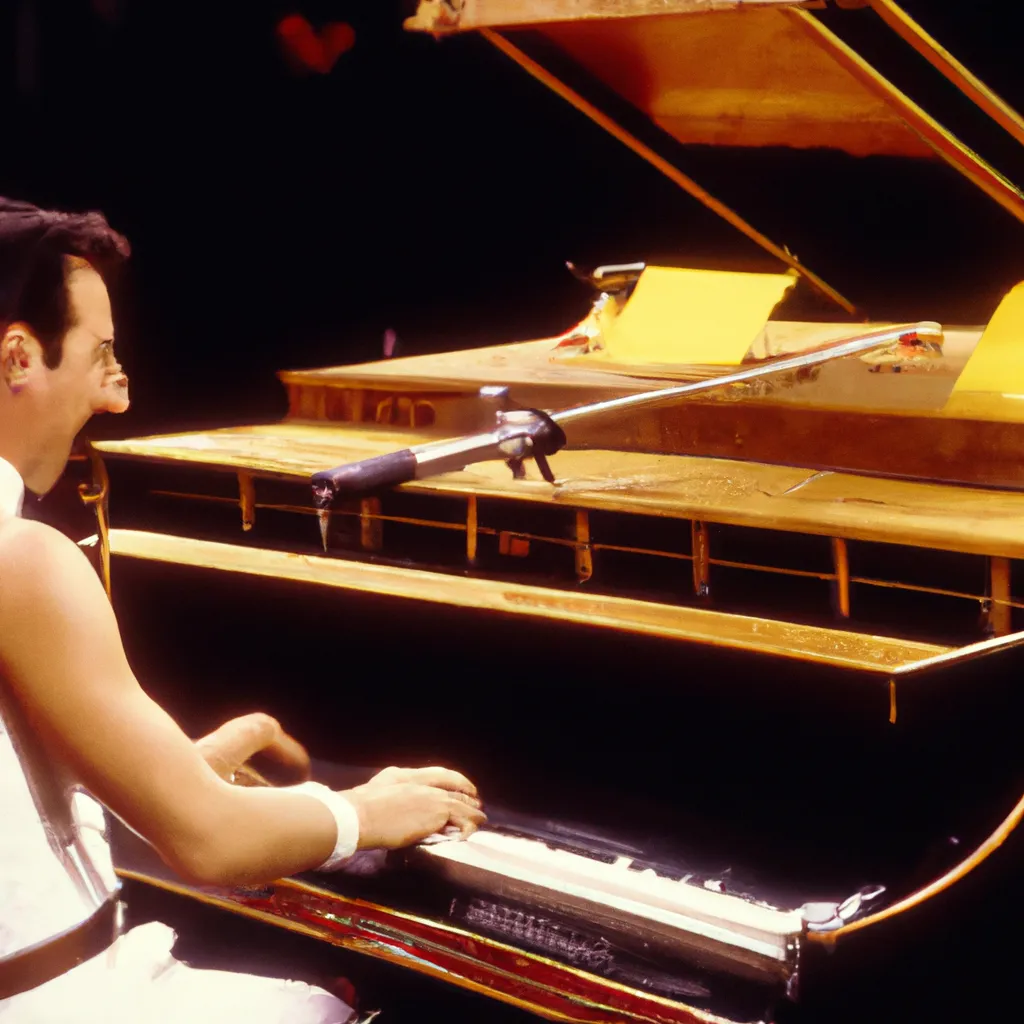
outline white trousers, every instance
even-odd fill
[[[155,922],[138,926],[122,936],[105,952],[46,984],[0,1002],[0,1024],[237,1024],[348,1024],[355,1015],[349,1006],[324,990],[305,983],[223,971],[194,969],[175,959],[171,952],[176,936],[168,926]]]

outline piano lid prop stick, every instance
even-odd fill
[[[408,482],[462,469],[474,463],[495,460],[506,461],[516,479],[525,477],[524,460],[533,457],[544,480],[554,485],[555,479],[546,458],[566,446],[564,425],[612,413],[624,414],[669,404],[685,398],[793,371],[798,371],[846,357],[872,355],[882,350],[897,351],[907,358],[933,358],[940,354],[943,331],[939,324],[926,321],[864,333],[793,355],[771,359],[729,374],[620,397],[551,413],[530,409],[499,410],[494,431],[420,445],[317,472],[311,478],[315,506],[323,513],[339,498],[351,499]],[[494,389],[484,389],[486,399]]]

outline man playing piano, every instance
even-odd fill
[[[0,1020],[52,1022],[91,1019],[112,1021],[343,1022],[352,1011],[332,995],[304,984],[187,967],[170,956],[173,932],[153,923],[121,934],[117,886],[104,836],[103,813],[87,791],[151,843],[170,866],[192,882],[217,885],[259,883],[313,869],[338,868],[359,849],[403,847],[447,828],[470,834],[484,819],[474,786],[461,775],[443,768],[388,769],[364,785],[340,793],[311,782],[276,789],[230,785],[241,764],[260,751],[308,772],[306,752],[267,715],[252,715],[232,721],[194,744],[139,685],[125,657],[113,612],[93,568],[73,542],[45,525],[19,519],[25,487],[40,495],[49,491],[63,472],[74,438],[93,414],[127,409],[127,380],[114,355],[114,330],[105,278],[128,254],[127,244],[98,214],[66,215],[0,199],[0,836]]]

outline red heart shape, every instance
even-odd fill
[[[355,44],[355,32],[348,23],[330,22],[318,34],[303,15],[293,14],[282,19],[276,26],[276,33],[287,54],[305,70],[326,74],[330,72],[340,56]]]
[[[345,23],[332,22],[325,25],[320,34],[320,38],[323,45],[325,56],[332,68],[339,57],[348,50],[352,48],[355,42],[355,31],[349,24]]]

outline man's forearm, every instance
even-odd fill
[[[486,820],[477,797],[466,792],[475,789],[465,777],[446,769],[434,767],[419,769],[390,769],[393,781],[378,776],[370,782],[338,793],[316,783],[280,788],[245,788],[226,785],[211,775],[213,793],[194,820],[200,827],[196,844],[179,835],[174,847],[186,851],[183,863],[171,865],[194,878],[213,884],[242,884],[264,882],[286,875],[319,868],[333,870],[360,849],[394,849],[408,846],[449,827],[466,837]]]
[[[254,884],[315,869],[331,857],[338,839],[338,825],[328,806],[312,796],[291,789],[230,787],[210,810],[208,819],[204,826],[174,844],[168,860],[173,868],[191,881],[211,885]]]

